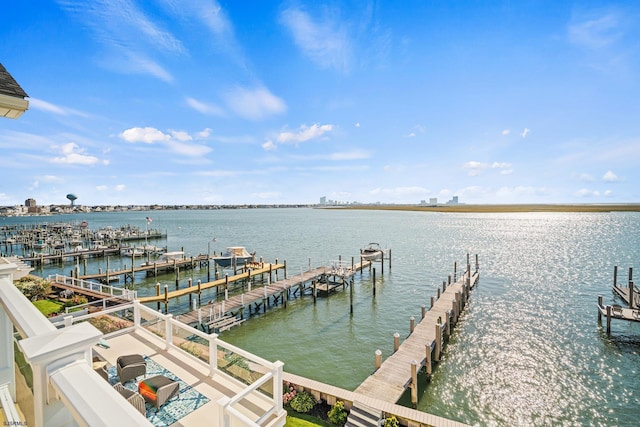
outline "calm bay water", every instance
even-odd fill
[[[610,339],[597,323],[596,298],[603,294],[605,303],[617,302],[611,291],[613,265],[619,265],[619,281],[626,281],[628,267],[640,267],[640,213],[550,213],[472,214],[296,209],[134,212],[0,219],[0,224],[88,220],[91,229],[129,224],[144,228],[146,215],[153,217],[152,227],[168,232],[163,245],[192,254],[223,250],[226,246],[241,245],[270,261],[287,259],[288,275],[338,259],[349,260],[368,242],[378,242],[392,249],[392,269],[386,268],[383,276],[377,267],[377,297],[373,299],[370,273],[355,276],[353,317],[349,313],[349,292],[341,292],[314,303],[309,296],[253,317],[239,327],[221,334],[221,338],[270,360],[283,360],[287,371],[353,390],[373,371],[375,349],[381,349],[384,358],[391,354],[394,332],[407,337],[410,315],[420,319],[420,309],[452,271],[454,261],[465,265],[467,253],[479,255],[481,278],[435,372],[431,384],[421,387],[419,409],[474,425],[637,425],[640,414],[639,376],[640,370],[640,325],[614,321]],[[142,294],[154,291],[155,280],[148,280],[136,278],[136,289]],[[171,306],[173,312],[187,309],[188,298]],[[60,271],[50,266],[33,272],[45,276]],[[167,275],[159,281],[175,289],[173,276]],[[88,269],[95,271],[101,261],[89,261]],[[196,271],[185,277],[207,279]],[[66,263],[65,273],[74,267]]]

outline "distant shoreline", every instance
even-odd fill
[[[329,207],[328,208],[360,210],[384,210],[407,211],[438,212],[461,213],[507,213],[530,212],[640,212],[640,203],[636,204],[519,204],[473,205],[462,204],[456,205],[422,206],[424,205],[356,205]]]

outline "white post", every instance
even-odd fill
[[[282,378],[284,362],[278,361],[274,362],[273,379],[274,383],[273,388],[273,397],[276,415],[280,414],[283,410],[283,404],[282,400],[283,390],[283,383]]]
[[[192,301],[192,309],[193,311],[197,310],[197,299],[194,298]]]
[[[229,397],[224,396],[217,401],[218,407],[219,407],[218,411],[219,415],[218,424],[219,427],[229,427],[230,425],[229,415],[227,414],[226,409],[227,406],[231,400]]]
[[[165,350],[169,350],[172,346],[173,341],[172,336],[173,329],[172,325],[173,315],[171,314],[167,314],[165,320],[165,331],[166,339]]]
[[[212,377],[216,374],[217,370],[217,334],[211,334],[211,338],[209,340],[209,359],[210,377]]]
[[[0,384],[9,383],[9,391],[14,402],[16,398],[14,359],[13,330],[13,325],[8,315],[4,310],[1,304],[0,307]],[[12,283],[8,279],[7,283]]]
[[[141,320],[140,305],[139,301],[135,300],[133,304],[134,324],[134,329],[139,329],[141,324]]]

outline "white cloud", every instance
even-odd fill
[[[121,138],[128,142],[134,143],[139,142],[143,142],[148,144],[152,144],[156,142],[162,142],[167,141],[171,139],[171,135],[165,134],[156,128],[150,127],[146,127],[142,128],[138,127],[127,129],[120,134]]]
[[[612,196],[613,192],[610,190],[605,190],[603,194],[605,197],[609,197]]]
[[[126,141],[133,143],[142,142],[149,144],[161,143],[171,151],[183,155],[193,157],[200,157],[212,151],[211,148],[205,145],[187,143],[193,139],[189,133],[182,131],[171,131],[171,134],[167,134],[153,127],[136,127],[127,129],[120,134],[120,137]]]
[[[576,196],[581,197],[594,197],[599,196],[600,193],[596,190],[592,190],[584,188],[582,188],[575,193]]]
[[[406,137],[411,138],[415,137],[417,135],[413,132],[409,133]]]
[[[122,184],[119,184],[115,186],[115,190],[119,192],[122,191],[124,191],[126,189],[126,185]]]
[[[618,182],[622,180],[615,174],[615,173],[611,171],[608,171],[603,175],[602,180],[606,182]]]
[[[306,56],[321,67],[334,69],[345,74],[349,72],[352,53],[351,42],[345,26],[336,21],[329,19],[322,21],[312,18],[309,14],[298,9],[291,8],[283,11],[280,17],[281,22],[291,33],[296,44]]]
[[[479,162],[475,161],[469,161],[464,164],[463,167],[464,168],[469,170],[468,173],[469,176],[475,176],[479,175],[482,171],[483,170],[489,167],[490,166],[486,163]]]
[[[506,136],[510,134],[510,130],[509,129],[506,129],[502,130],[501,134],[502,136]]]
[[[208,138],[211,134],[212,130],[210,128],[206,128],[201,131],[196,133],[196,138],[199,139],[203,139]]]
[[[270,140],[269,140],[262,144],[262,148],[266,151],[271,151],[277,149],[277,146]]]
[[[355,125],[356,128],[359,128],[361,126],[359,122],[358,121]]]
[[[99,185],[95,187],[97,191],[106,191],[108,190],[108,186],[106,185]]]
[[[225,99],[228,107],[239,116],[251,120],[260,120],[272,115],[284,113],[287,108],[285,102],[280,98],[272,94],[268,89],[261,87],[254,89],[249,89],[240,87],[236,87],[225,94]]]
[[[207,115],[216,116],[221,116],[219,117],[225,116],[224,110],[218,106],[214,104],[208,103],[203,102],[191,97],[187,97],[186,100],[188,106],[197,111],[203,114]]]
[[[329,132],[333,129],[333,125],[329,124],[323,125],[314,124],[309,126],[303,124],[299,128],[297,132],[283,131],[277,137],[277,141],[281,143],[291,143],[289,142],[297,143],[306,141],[311,139],[315,139],[320,137],[327,132]]]
[[[583,173],[578,176],[578,178],[579,180],[585,182],[592,182],[595,180],[593,176],[589,174],[585,173]]]
[[[182,142],[189,141],[193,140],[192,136],[187,133],[188,132],[182,131],[171,131],[171,136],[175,139]]]
[[[60,146],[52,146],[54,150],[59,152],[62,156],[52,158],[51,163],[68,164],[92,165],[99,162],[98,158],[94,156],[85,154],[85,150],[73,142],[69,142]]]
[[[524,128],[523,132],[521,133],[521,137],[524,138],[526,138],[529,133],[530,133],[530,129],[528,128]]]

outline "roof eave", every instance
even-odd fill
[[[16,119],[22,115],[28,108],[29,104],[28,100],[12,96],[9,96],[4,94],[0,94],[0,116],[8,118]]]

